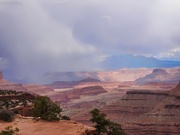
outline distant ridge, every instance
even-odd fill
[[[78,82],[102,82],[100,80],[89,77],[84,79],[83,79]]]

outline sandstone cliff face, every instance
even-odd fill
[[[170,91],[164,92],[139,91],[133,91],[127,92],[127,94],[121,99],[115,102],[109,106],[104,111],[109,113],[110,115],[114,112],[115,114],[111,116],[111,119],[113,119],[122,123],[125,130],[128,135],[140,135],[138,134],[145,135],[165,135],[163,134],[170,135],[175,135],[180,134],[180,97],[179,93],[180,89],[180,83],[176,88]],[[109,110],[113,110],[110,113]],[[115,111],[118,110],[118,112]]]
[[[109,118],[113,121],[120,122],[123,126],[123,127],[128,135],[166,135],[175,135],[180,134],[180,82],[177,87],[169,91],[153,91],[137,90],[129,91],[121,98],[117,98],[117,97],[111,102],[100,107],[101,110],[106,113]],[[90,118],[88,113],[88,115],[84,115],[89,118]]]
[[[125,129],[128,134],[132,134],[132,135],[136,134],[151,135],[153,134],[156,135],[156,134],[161,135],[167,134],[168,135],[175,135],[180,134],[180,104],[179,106],[180,100],[176,97],[168,97],[167,99],[160,103],[162,105],[158,105],[156,106],[158,107],[153,110],[140,117],[132,122],[129,122],[129,123],[125,125]]]
[[[168,96],[168,94],[164,93],[156,93],[145,91],[128,91],[126,95],[107,106],[103,108],[103,111],[113,120],[117,122],[124,123],[132,121],[145,114],[153,110],[157,104],[158,104],[163,100],[165,100]]]
[[[152,71],[153,72],[149,74],[144,77],[137,79],[136,82],[139,83],[143,84],[151,82],[178,82],[180,78],[180,70],[179,68],[175,68],[173,69],[155,69]]]

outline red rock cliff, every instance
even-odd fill
[[[3,78],[2,71],[0,71],[0,80],[4,79]]]

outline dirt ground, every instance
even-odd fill
[[[94,128],[90,127],[87,126],[77,122],[73,121],[68,121],[62,120],[58,122],[48,122],[40,120],[41,121],[35,121],[29,118],[17,118],[12,122],[8,122],[10,123],[0,121],[0,131],[4,129],[4,128],[8,126],[12,126],[14,128],[19,128],[19,135],[85,135],[86,130],[88,130],[91,132],[93,132]]]

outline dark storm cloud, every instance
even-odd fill
[[[90,45],[86,45],[84,46],[76,41],[76,39],[72,36],[72,32],[70,28],[64,24],[58,23],[51,18],[48,14],[37,2],[33,1],[23,1],[23,4],[20,6],[16,6],[4,5],[0,7],[0,16],[1,20],[0,25],[0,57],[7,59],[9,66],[13,72],[16,72],[17,76],[21,77],[25,75],[27,76],[38,75],[47,71],[64,71],[74,69],[74,70],[89,69],[90,65],[87,63],[86,59],[94,53],[95,51],[94,47]]]

